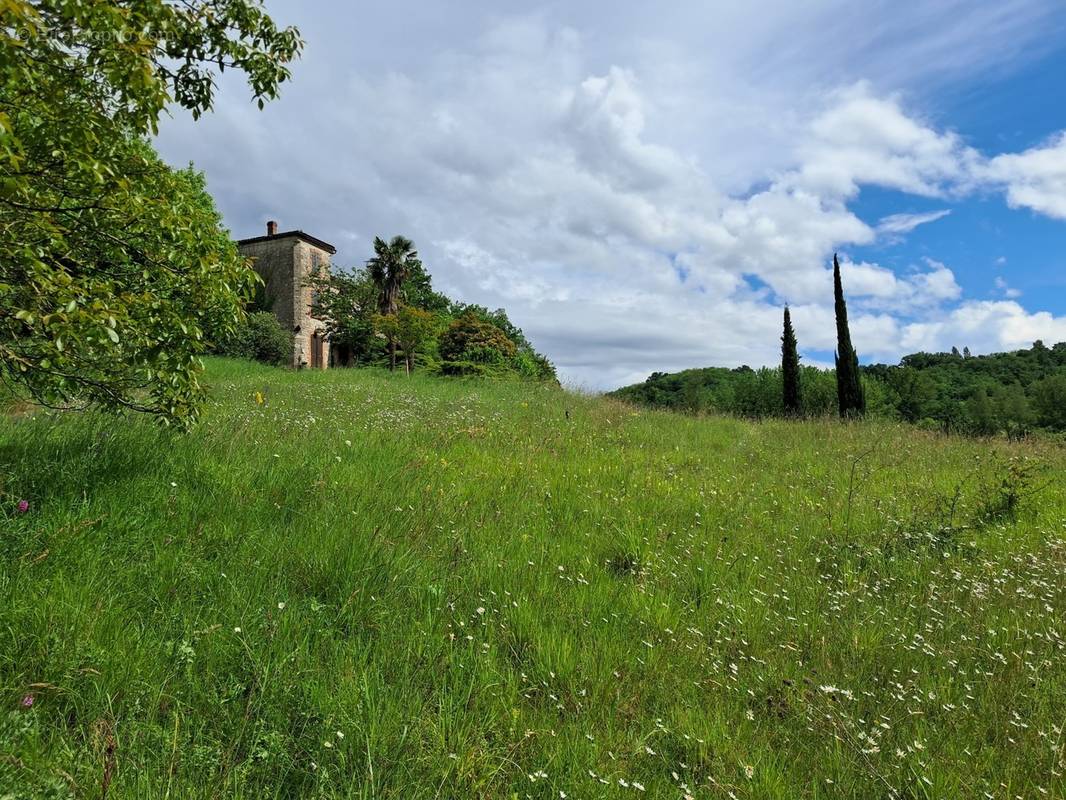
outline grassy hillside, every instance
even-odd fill
[[[298,374],[219,360],[209,366],[215,399],[199,429],[185,436],[101,415],[7,417],[0,428],[3,525],[0,535],[0,798],[388,798],[1063,797],[1066,793],[1066,499],[1064,450],[941,438],[901,426],[687,419],[524,384],[477,384],[349,371]]]

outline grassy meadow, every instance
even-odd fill
[[[200,427],[183,436],[144,420],[92,414],[18,413],[0,421],[0,798],[651,798],[1066,798],[1066,448],[941,437],[898,425],[684,418],[523,383],[479,383],[356,371],[294,373],[219,359],[208,364],[214,398]]]

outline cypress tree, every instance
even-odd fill
[[[842,418],[861,416],[865,413],[865,398],[860,379],[857,355],[852,345],[848,323],[846,306],[842,288],[839,261],[834,253],[834,288],[837,335],[837,349],[835,355],[839,411]]]
[[[797,415],[801,412],[799,357],[797,349],[797,342],[791,322],[789,309],[787,304],[784,309],[783,322],[782,353],[783,405],[786,415],[792,416]]]

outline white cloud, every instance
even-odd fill
[[[926,213],[901,213],[889,215],[881,219],[877,226],[877,232],[883,234],[901,234],[910,232],[922,225],[934,222],[951,214],[950,208]]]
[[[802,165],[790,181],[817,192],[843,198],[854,197],[861,184],[870,184],[923,196],[943,196],[953,187],[965,181],[979,155],[952,132],[942,133],[904,113],[898,97],[882,98],[873,96],[868,84],[860,83],[833,93],[829,107],[811,122],[808,140],[799,149]]]
[[[854,263],[845,256],[841,260],[842,279],[850,306],[865,312],[877,312],[890,311],[903,314],[913,314],[959,298],[963,291],[956,281],[953,271],[941,263],[927,258],[925,268],[914,267],[902,275],[880,265],[864,262]],[[825,298],[832,298],[832,271],[826,268],[792,276],[790,295],[805,303],[829,305]]]
[[[994,281],[995,288],[1000,291],[1005,298],[1017,298],[1023,294],[1020,290],[1010,287],[1007,281],[1000,276],[997,276]]]
[[[647,5],[570,4],[486,22],[477,4],[456,2],[446,12],[401,0],[365,13],[382,17],[356,31],[343,4],[270,3],[305,29],[310,46],[283,98],[260,113],[223,95],[217,112],[194,124],[180,116],[164,128],[159,147],[177,164],[192,159],[207,171],[211,188],[237,236],[257,233],[267,217],[313,232],[341,247],[337,263],[359,265],[373,236],[403,232],[415,239],[440,288],[465,300],[503,307],[571,381],[599,388],[642,378],[651,371],[710,364],[772,364],[779,356],[780,301],[790,301],[802,347],[831,351],[833,330],[829,261],[834,250],[883,242],[950,213],[893,214],[871,227],[848,208],[862,186],[874,185],[928,197],[953,198],[982,183],[1038,186],[1042,213],[1054,206],[1035,159],[986,161],[959,136],[908,108],[899,89],[1026,56],[1051,6],[1046,0],[1006,0],[992,8],[949,0],[879,11],[840,0],[757,3],[709,12],[703,3],[680,3],[667,14]],[[844,259],[854,338],[862,355],[889,359],[952,333],[961,292],[954,270],[933,261],[900,269]],[[1012,303],[1011,324],[996,322],[998,348],[1019,328],[1050,324]],[[875,46],[878,37],[894,42],[889,51]]]
[[[1066,317],[1058,317],[1046,312],[1030,313],[1014,300],[996,301],[968,301],[938,319],[912,323],[904,328],[901,340],[902,346],[910,351],[934,351],[945,350],[952,346],[968,346],[974,353],[1028,347],[1035,341],[1056,342],[1066,340]]]
[[[1006,192],[1008,205],[1015,208],[1024,207],[1054,218],[1066,220],[1066,132],[1062,132],[1045,146],[1030,149],[1018,154],[1003,154],[992,159],[980,172],[986,180],[1002,185]]]

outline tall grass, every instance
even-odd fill
[[[943,438],[898,426],[688,419],[524,384],[458,382],[353,371],[295,373],[218,360],[209,364],[214,399],[200,428],[184,436],[137,419],[40,413],[7,418],[0,431],[0,798],[151,798],[1046,797],[1065,796],[1066,501],[1063,450]]]

